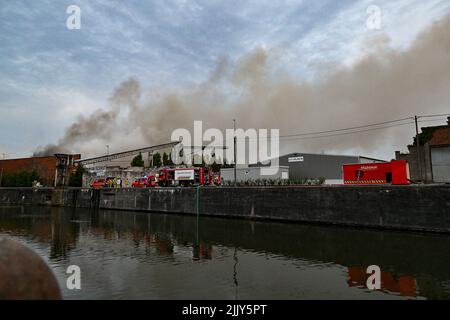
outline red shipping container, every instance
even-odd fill
[[[388,184],[397,185],[403,185],[410,184],[409,166],[406,160],[392,160],[394,161],[383,163],[350,164],[343,165],[343,178],[344,184],[359,185]]]

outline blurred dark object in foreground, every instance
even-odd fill
[[[8,239],[2,239],[0,242],[0,299],[61,299],[61,293],[56,279],[49,267],[36,253],[19,243]]]

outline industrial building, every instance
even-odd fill
[[[145,176],[151,172],[151,169],[142,167],[129,167],[125,168],[118,166],[106,166],[104,167],[100,167],[90,168],[86,169],[83,174],[82,185],[84,187],[90,187],[91,183],[98,179],[112,177],[119,179],[123,182],[122,187],[130,187],[132,183],[137,179]]]
[[[85,168],[85,172],[83,173],[82,184],[83,187],[89,187],[91,183],[98,179],[113,177],[117,178],[129,185],[135,180],[144,176],[152,172],[152,165],[153,153],[157,151],[166,150],[171,148],[180,143],[178,142],[172,142],[168,143],[130,150],[75,161],[77,163],[81,165]],[[134,156],[147,153],[148,154],[147,159],[143,156],[142,158],[148,167],[133,167],[129,166],[125,167],[117,165],[111,165],[113,161],[120,159],[128,159],[124,162],[130,162]]]
[[[419,149],[416,141],[411,145],[408,146],[408,153],[395,152],[395,158],[398,160],[407,160],[410,166],[410,170],[411,180],[419,182],[432,183],[450,183],[450,117],[448,117],[446,125],[430,127],[422,127],[421,132],[418,137],[419,143]]]
[[[0,160],[0,182],[7,174],[16,174],[22,172],[35,172],[39,177],[39,183],[44,186],[67,186],[69,182],[69,174],[75,170],[74,161],[79,160],[82,156],[79,154],[56,154],[52,156],[35,157],[12,159],[6,159]]]
[[[342,166],[345,164],[372,163],[386,161],[362,156],[340,155],[301,153],[291,153],[279,157],[277,165],[281,167],[288,167],[289,179],[296,180],[301,180],[310,179],[315,180],[324,179],[326,184],[342,184]],[[256,166],[261,166],[261,164],[251,165],[249,167]]]
[[[261,172],[262,167],[254,167],[251,166],[247,167],[236,167],[236,181],[239,182],[252,181],[265,179],[268,180],[285,180],[289,179],[289,167],[285,166],[279,166],[273,169],[278,169],[277,173],[270,175],[266,175]],[[224,183],[234,181],[234,168],[222,168],[220,171],[221,178]]]

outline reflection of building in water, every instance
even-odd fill
[[[169,238],[164,235],[159,234],[155,234],[155,243],[157,250],[158,254],[168,255],[172,255],[174,251],[174,246],[172,242]]]
[[[398,293],[402,296],[411,297],[416,297],[416,293],[417,287],[415,278],[411,276],[403,276],[395,277],[389,272],[381,271],[381,289],[394,293]],[[349,274],[348,285],[351,287],[355,286],[359,286],[366,287],[366,282],[369,276],[364,268],[358,267],[348,267],[348,276]]]
[[[26,234],[33,239],[42,243],[49,244],[50,248],[50,259],[58,258],[67,256],[70,250],[76,247],[77,240],[80,233],[80,224],[75,224],[70,222],[70,216],[66,215],[62,215],[58,208],[51,208],[52,214],[49,219],[48,215],[41,215],[39,208],[30,208],[24,209],[22,206],[20,213],[22,216],[18,219],[17,210],[8,209],[8,214],[4,215],[0,214],[0,232],[6,230],[12,235],[21,235]]]
[[[80,224],[70,223],[70,217],[66,215],[61,215],[59,211],[55,208],[52,208],[51,229],[51,247],[50,258],[66,257],[69,250],[75,247],[80,231]]]
[[[204,259],[211,260],[212,258],[212,245],[201,242],[200,241],[199,245],[194,245],[193,248],[193,260],[197,260]]]

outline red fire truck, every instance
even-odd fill
[[[136,179],[132,184],[131,186],[134,188],[149,188],[156,187],[157,183],[157,179],[155,175],[149,175],[144,177]]]
[[[343,180],[345,185],[369,185],[380,184],[403,185],[407,185],[411,183],[410,178],[409,164],[404,160],[392,160],[391,162],[379,163],[353,164],[347,164],[343,165]]]
[[[208,185],[220,185],[221,182],[219,173],[212,172],[212,170],[206,169],[202,167],[191,167],[187,168],[163,168],[158,171],[157,177],[158,185],[162,187],[173,186],[188,186],[199,185],[203,186]]]

